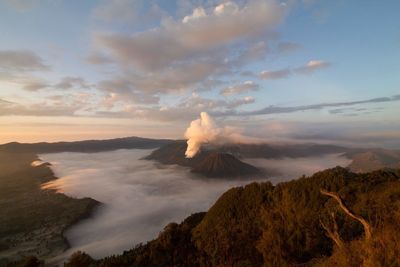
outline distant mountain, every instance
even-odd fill
[[[393,169],[400,168],[400,150],[393,150],[374,148],[352,148],[334,145],[316,144],[230,144],[219,146],[205,146],[194,158],[190,159],[185,158],[185,153],[187,145],[184,140],[177,140],[170,143],[155,150],[148,156],[144,159],[155,160],[164,164],[176,164],[193,168],[199,165],[209,154],[214,152],[227,153],[232,155],[239,159],[244,158],[262,158],[269,159],[292,158],[318,156],[326,154],[338,153],[342,153],[347,157],[353,161],[348,167],[351,171],[359,173],[373,171],[381,169]]]
[[[205,155],[211,151],[223,152],[231,154],[238,158],[275,158],[293,158],[315,156],[332,153],[343,153],[360,151],[359,149],[349,148],[334,145],[316,144],[267,144],[228,144],[220,146],[207,146],[203,147],[199,154],[194,157],[195,161],[203,159]],[[185,157],[185,153],[187,146],[186,141],[182,140],[177,140],[152,152],[146,159],[155,160],[165,164],[176,164],[186,166],[193,166],[193,161],[187,160]]]
[[[22,143],[14,142],[0,145],[0,152],[35,153],[82,152],[91,153],[121,149],[157,149],[144,159],[157,161],[164,164],[176,164],[193,168],[199,165],[210,153],[217,152],[230,154],[240,160],[242,158],[264,158],[268,159],[291,158],[307,157],[335,153],[342,153],[354,161],[349,165],[349,169],[354,172],[367,172],[385,168],[391,169],[400,167],[400,150],[392,150],[373,148],[350,148],[336,145],[316,144],[311,143],[301,144],[228,144],[220,146],[205,145],[202,149],[195,157],[189,159],[185,157],[185,153],[187,145],[185,140],[156,139],[137,137],[120,138],[101,140],[90,140],[70,142],[58,142],[50,143],[46,142],[36,143]]]
[[[157,149],[143,159],[150,160],[155,160],[164,164],[175,164],[187,167],[190,167],[192,172],[201,174],[207,177],[233,178],[246,177],[251,175],[260,174],[260,171],[255,167],[241,161],[231,154],[223,152],[218,152],[218,150],[210,148],[202,150],[192,158],[186,158],[185,153],[187,146],[186,141],[175,141],[175,142],[168,144]]]
[[[220,151],[228,152],[240,157],[249,158],[264,158],[268,159],[272,158],[276,159],[279,158],[294,158],[316,156],[327,154],[338,153],[342,153],[355,150],[354,149],[336,145],[318,144],[309,143],[301,144],[291,144],[289,143],[285,144],[264,143],[260,144],[230,144],[218,147]]]
[[[175,141],[165,145],[155,150],[149,155],[143,159],[150,160],[154,160],[164,164],[175,164],[183,166],[192,167],[196,164],[200,162],[206,156],[207,152],[203,151],[199,153],[194,157],[189,159],[185,157],[185,153],[187,146],[186,142],[182,140],[178,140],[180,141]]]
[[[212,152],[207,155],[202,161],[194,166],[191,171],[195,173],[199,173],[208,177],[222,177],[226,178],[239,177],[246,177],[252,175],[259,175],[262,173],[257,168],[249,164],[243,162],[239,160],[234,156],[230,154],[226,153]]]
[[[349,158],[353,160],[351,164],[348,167],[351,171],[359,173],[362,172],[368,172],[377,170],[382,169],[395,169],[400,168],[400,150],[375,149],[368,150],[354,153],[347,153]]]
[[[150,149],[155,148],[174,142],[173,140],[163,139],[152,139],[137,137],[127,137],[123,138],[120,138],[104,140],[92,140],[69,142],[61,142],[49,143],[45,142],[37,143],[20,143],[14,142],[2,145],[0,145],[0,151],[42,153],[72,152],[95,152],[108,151],[120,149]]]

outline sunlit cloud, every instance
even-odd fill
[[[327,68],[332,65],[331,64],[331,63],[321,60],[310,60],[308,63],[303,66],[301,66],[293,68],[288,68],[277,70],[266,70],[262,71],[259,75],[260,78],[264,80],[271,80],[288,78],[294,74],[311,74],[319,70]]]
[[[225,88],[220,91],[220,94],[225,95],[231,95],[235,94],[246,93],[252,91],[256,91],[259,89],[259,85],[252,81],[245,81],[243,83],[231,86]]]

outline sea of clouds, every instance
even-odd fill
[[[97,153],[73,153],[69,152],[39,155],[41,159],[52,164],[52,168],[58,179],[43,185],[43,187],[55,189],[70,196],[79,198],[90,197],[104,203],[101,207],[97,209],[93,217],[82,221],[69,229],[65,234],[70,243],[71,247],[61,258],[66,256],[77,250],[85,251],[94,257],[98,258],[122,252],[141,242],[145,242],[156,237],[166,224],[170,222],[180,222],[190,214],[201,211],[207,211],[222,193],[232,187],[246,184],[252,181],[248,181],[208,179],[190,173],[188,168],[174,165],[164,165],[151,161],[140,159],[151,153],[151,150],[131,149]],[[349,160],[339,155],[328,155],[321,157],[273,160],[257,159],[245,160],[259,167],[267,167],[275,174],[268,179],[274,183],[298,177],[303,174],[309,175],[316,171],[339,165],[344,166],[348,164]]]

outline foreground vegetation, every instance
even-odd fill
[[[28,152],[20,153],[0,151],[0,266],[9,264],[14,265],[12,262],[29,255],[33,255],[40,258],[48,258],[59,254],[69,246],[63,236],[65,229],[82,218],[89,215],[98,202],[92,199],[87,198],[81,199],[74,199],[61,194],[46,190],[41,190],[40,185],[45,182],[55,179],[54,175],[50,168],[45,164],[37,167],[32,167],[30,163],[37,159],[36,155]]]
[[[338,167],[317,173],[310,177],[305,177],[275,186],[269,183],[253,183],[246,186],[231,189],[222,195],[207,213],[199,213],[190,216],[180,224],[172,223],[166,226],[156,239],[118,255],[96,260],[81,251],[72,255],[65,266],[226,266],[239,267],[264,266],[400,266],[400,233],[397,228],[400,223],[400,171],[383,170],[364,174],[354,174],[343,168]]]

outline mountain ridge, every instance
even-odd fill
[[[131,136],[133,137],[128,137],[99,140],[89,140],[65,142],[66,141],[56,142],[23,143],[13,142],[0,145],[0,151],[24,152],[41,153],[73,152],[84,152],[89,153],[115,150],[120,149],[153,149],[175,141],[170,139],[154,139]]]

